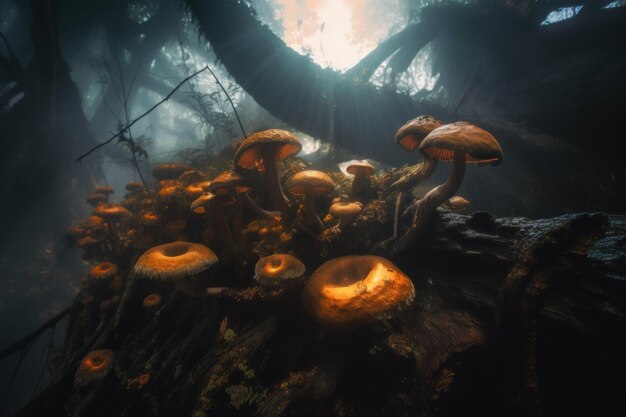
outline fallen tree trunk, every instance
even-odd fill
[[[299,292],[283,293],[280,303],[264,302],[262,296],[249,303],[251,292],[243,287],[242,296],[216,297],[192,299],[165,284],[139,280],[127,285],[118,308],[95,306],[112,293],[84,289],[69,329],[73,342],[66,346],[68,361],[59,378],[18,415],[22,416],[55,415],[62,416],[184,415],[341,416],[421,415],[430,416],[482,415],[539,415],[587,414],[618,415],[625,410],[619,396],[626,386],[620,372],[626,364],[623,354],[626,344],[621,336],[626,329],[626,256],[626,218],[601,214],[579,214],[541,220],[518,218],[495,219],[483,211],[469,216],[440,213],[427,239],[410,248],[410,254],[392,258],[414,281],[417,296],[413,306],[394,319],[340,332],[322,328],[301,310]],[[328,253],[299,246],[295,250],[311,272],[324,260],[346,253],[368,253],[372,243],[390,231],[393,204],[373,200],[342,239],[314,244],[327,246]],[[103,347],[115,351],[115,366],[106,379],[78,389],[71,383],[82,352]],[[213,285],[253,284],[250,266],[235,270],[223,267]],[[144,296],[157,291],[164,301],[153,309],[141,307]],[[148,384],[133,384],[133,378],[149,372]],[[80,340],[91,340],[91,345],[80,344]],[[118,322],[115,331],[105,330]]]

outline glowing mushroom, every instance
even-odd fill
[[[326,174],[320,171],[310,170],[305,170],[295,174],[287,180],[286,187],[290,193],[304,197],[303,200],[304,213],[308,223],[312,227],[318,232],[324,231],[324,226],[317,214],[315,210],[315,200],[316,196],[331,193],[335,186],[333,180]]]
[[[192,296],[205,296],[205,287],[201,279],[200,273],[209,269],[218,262],[218,257],[213,251],[204,245],[187,242],[175,242],[151,248],[140,257],[135,265],[134,270],[137,277],[169,282],[173,282],[181,291]]]
[[[178,178],[180,175],[189,170],[189,167],[181,164],[173,163],[165,163],[163,164],[158,164],[154,166],[152,171],[153,177],[159,180],[172,180]]]
[[[261,171],[265,170],[265,177],[267,190],[269,197],[276,209],[284,213],[289,212],[289,202],[282,190],[278,173],[277,162],[294,155],[301,151],[302,145],[295,135],[290,132],[279,129],[270,129],[255,133],[249,136],[242,142],[235,155],[234,160],[235,164],[247,169],[256,169]]]
[[[502,150],[497,140],[488,132],[472,124],[465,122],[458,122],[441,126],[433,130],[421,143],[420,150],[429,157],[443,161],[453,161],[452,171],[446,182],[429,191],[417,205],[412,227],[418,234],[422,230],[438,206],[453,196],[461,185],[464,175],[466,163],[479,164],[498,164],[502,159]]]
[[[442,206],[452,212],[457,213],[462,213],[470,206],[470,202],[462,196],[453,196],[447,201],[441,204]]]
[[[260,286],[267,288],[276,288],[280,287],[287,282],[302,277],[305,271],[305,265],[297,258],[288,254],[274,254],[259,259],[255,266],[255,274],[254,279],[258,282]]]
[[[424,139],[430,132],[444,124],[443,122],[429,115],[422,115],[408,121],[404,125],[400,127],[396,133],[396,143],[408,152],[413,152],[418,149]],[[427,155],[421,164],[414,165],[410,170],[409,174],[404,176],[392,184],[389,188],[395,188],[400,186],[407,187],[415,186],[418,182],[430,177],[436,169],[438,160]]]
[[[375,168],[371,163],[366,160],[357,161],[349,165],[346,169],[347,173],[354,175],[354,177],[351,185],[351,189],[353,194],[362,194],[366,190],[367,186],[368,178],[375,172]]]
[[[103,380],[110,371],[113,365],[114,354],[111,350],[105,349],[100,349],[89,352],[81,361],[74,378],[74,384],[79,387],[85,386],[93,382]]]
[[[192,211],[196,211],[203,207],[206,211],[207,216],[212,222],[212,224],[218,235],[222,237],[222,241],[225,246],[226,251],[232,253],[236,252],[236,247],[235,242],[222,206],[218,201],[218,198],[214,193],[206,192],[194,201],[190,206]]]
[[[105,279],[113,277],[118,271],[118,267],[114,264],[110,262],[106,261],[105,262],[101,262],[93,266],[91,270],[89,275],[93,278],[98,279]]]
[[[415,291],[412,281],[394,264],[386,258],[369,255],[362,256],[346,256],[333,259],[321,265],[310,277],[305,288],[304,297],[307,310],[316,320],[329,327],[352,327],[390,317],[410,304],[415,299]]]
[[[358,215],[362,209],[362,204],[359,202],[343,202],[339,201],[332,204],[328,212],[334,217],[339,219],[339,223],[337,225],[338,228],[342,228],[351,223]]]

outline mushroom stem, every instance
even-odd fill
[[[233,223],[234,227],[235,240],[241,247],[242,241],[242,233],[243,211],[243,206],[242,201],[239,194],[234,187],[230,187],[229,192],[230,196],[235,199],[235,210]]]
[[[209,218],[213,219],[213,223],[216,229],[219,236],[221,236],[225,243],[226,252],[231,253],[236,253],[236,246],[233,240],[232,234],[230,230],[226,216],[224,214],[222,207],[219,206],[217,202],[212,202],[214,203],[208,204],[209,214]]]
[[[277,166],[277,158],[274,149],[264,148],[262,152],[263,163],[265,168],[265,178],[268,193],[274,207],[284,215],[286,215],[289,211],[290,206],[289,201],[285,195],[280,184]]]
[[[437,207],[454,195],[460,186],[464,177],[465,167],[465,152],[459,151],[454,151],[453,156],[453,164],[452,171],[448,179],[442,184],[429,191],[417,204],[415,215],[411,227],[418,235],[423,230],[435,211]]]
[[[354,176],[351,186],[352,193],[356,195],[360,194],[365,190],[367,177],[361,173],[356,173]]]
[[[263,209],[246,193],[241,193],[241,198],[243,203],[245,207],[251,210],[256,216],[267,219],[273,221],[275,216],[273,213]]]
[[[315,210],[315,204],[314,206],[315,198],[315,193],[309,189],[305,189],[303,203],[304,209],[304,213],[308,224],[317,232],[321,232],[325,229],[323,223],[317,214]]]

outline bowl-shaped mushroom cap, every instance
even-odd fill
[[[349,174],[358,175],[372,175],[375,171],[374,166],[366,160],[357,161],[349,165],[346,170]]]
[[[466,210],[470,206],[470,202],[462,196],[454,196],[449,199],[445,205],[449,210],[456,213],[460,213]]]
[[[206,192],[203,194],[195,200],[194,200],[190,206],[190,208],[192,211],[210,204],[214,203],[216,198],[217,198],[215,194],[208,192]]]
[[[127,183],[125,187],[126,190],[129,191],[137,191],[143,189],[143,185],[139,182],[135,181],[130,181],[132,182]]]
[[[228,170],[221,173],[211,181],[211,187],[217,195],[227,193],[227,189],[231,187],[235,188],[236,192],[240,193],[249,191],[251,188],[244,185],[244,178],[239,174],[232,170]]]
[[[280,129],[269,129],[263,131],[257,132],[249,136],[242,142],[237,151],[234,158],[235,164],[247,169],[264,169],[263,157],[261,151],[262,147],[270,147],[275,154],[277,159],[280,160],[290,157],[300,152],[302,145],[293,133]]]
[[[362,204],[358,202],[334,202],[330,207],[329,212],[332,216],[337,217],[349,217],[358,215],[362,209]]]
[[[152,171],[153,177],[157,179],[162,180],[176,179],[182,174],[190,169],[190,168],[184,165],[175,163],[166,163],[164,164],[158,164],[154,166]]]
[[[114,189],[110,186],[97,186],[94,192],[98,194],[109,195],[114,193]]]
[[[502,150],[498,142],[492,134],[472,124],[465,122],[457,122],[455,123],[447,124],[435,129],[427,135],[420,145],[420,150],[429,156],[444,161],[451,161],[453,158],[454,151],[461,151],[466,153],[466,163],[492,164],[498,164],[502,159]]]
[[[396,265],[384,258],[371,255],[362,256],[346,256],[333,259],[321,265],[310,277],[305,288],[305,303],[308,311],[314,318],[323,324],[332,327],[351,327],[391,316],[396,312],[410,304],[415,299],[415,290],[412,282]]]
[[[93,210],[93,215],[100,217],[108,221],[116,221],[128,216],[130,216],[130,212],[124,207],[120,205],[100,205]]]
[[[422,115],[406,122],[403,126],[399,128],[396,134],[396,142],[404,149],[409,152],[412,152],[419,147],[423,139],[434,129],[444,125],[443,122],[429,115]]]
[[[296,173],[287,180],[286,185],[287,190],[292,194],[297,195],[303,195],[307,189],[312,191],[317,194],[329,194],[334,189],[335,185],[332,179],[328,175],[323,172],[314,170],[307,170]]]
[[[305,265],[297,258],[288,254],[274,254],[269,256],[260,258],[255,267],[255,274],[254,278],[262,287],[271,288],[279,287],[283,282],[301,277],[305,271]]]
[[[118,271],[118,267],[114,264],[108,261],[104,261],[94,265],[90,271],[90,277],[97,279],[106,279],[111,277],[115,275]]]
[[[109,200],[108,199],[107,195],[98,193],[96,193],[87,197],[86,200],[91,206],[95,207],[100,204],[105,203]]]
[[[111,369],[112,368],[114,356],[112,351],[107,349],[100,349],[89,352],[82,360],[76,372],[74,380],[75,385],[80,387],[85,386],[92,382],[104,379]]]
[[[141,278],[146,278],[164,281],[172,281],[188,277],[210,268],[212,266],[218,262],[218,257],[213,251],[204,245],[187,242],[174,242],[167,244],[157,246],[148,250],[140,257],[135,265],[134,270],[136,275]]]

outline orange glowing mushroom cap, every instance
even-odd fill
[[[127,183],[125,187],[126,190],[131,192],[136,191],[143,189],[143,184],[139,183],[141,182],[134,181],[130,181],[132,182]]]
[[[87,203],[94,207],[99,206],[97,205],[102,204],[107,203],[108,199],[107,195],[99,193],[96,193],[91,195],[86,198]]]
[[[443,122],[429,115],[422,115],[408,121],[402,126],[398,130],[396,134],[396,141],[405,151],[412,152],[418,148],[425,137],[434,129],[444,125]]]
[[[349,174],[367,176],[372,175],[375,171],[374,167],[368,160],[364,160],[354,162],[347,167],[346,170]]]
[[[109,195],[114,193],[114,189],[110,186],[97,186],[95,190],[95,193],[98,194]]]
[[[410,304],[415,299],[415,291],[412,281],[399,268],[386,258],[370,255],[361,256],[346,256],[333,259],[321,265],[310,277],[305,288],[305,303],[308,311],[314,318],[323,324],[332,327],[351,327],[389,317]]]
[[[253,169],[264,170],[264,164],[261,149],[265,147],[269,147],[273,149],[276,156],[277,160],[283,160],[300,152],[302,145],[295,135],[288,131],[280,129],[268,129],[250,135],[242,142],[237,151],[234,158],[235,164],[247,169]]]
[[[151,307],[159,305],[161,301],[161,297],[160,295],[156,293],[152,293],[145,297],[142,303],[144,307]]]
[[[164,281],[173,281],[179,279],[186,278],[208,269],[218,262],[218,257],[212,250],[203,245],[195,243],[179,241],[154,247],[145,252],[138,260],[134,268],[134,272],[138,277]]]
[[[113,364],[114,355],[112,351],[107,349],[100,349],[89,352],[82,360],[76,372],[74,380],[75,385],[81,387],[85,386],[92,382],[101,380],[105,378],[112,368]]]
[[[211,188],[215,194],[219,195],[223,194],[227,194],[229,188],[234,188],[237,193],[247,192],[251,189],[244,184],[244,177],[232,170],[228,170],[221,173],[211,181]]]
[[[420,149],[424,154],[442,161],[452,161],[453,157],[454,151],[458,151],[465,152],[465,157],[466,163],[489,164],[495,165],[502,161],[502,150],[496,138],[488,132],[472,124],[465,122],[454,122],[456,123],[447,124],[437,128],[427,135],[420,145]]]
[[[108,261],[104,261],[97,264],[92,267],[90,271],[90,277],[97,279],[106,279],[111,277],[118,273],[118,267],[114,264]]]
[[[286,187],[291,194],[298,195],[304,195],[307,190],[312,191],[316,194],[329,194],[334,189],[335,185],[334,181],[324,172],[313,170],[306,170],[304,171],[300,171],[289,178],[286,183]]]
[[[259,259],[255,266],[255,274],[254,279],[258,282],[260,286],[268,288],[277,288],[284,282],[301,277],[305,271],[305,265],[297,258],[288,254],[274,254]]]
[[[153,166],[152,174],[154,178],[161,180],[169,180],[178,178],[182,174],[190,169],[190,168],[184,165],[176,163],[164,163]]]
[[[130,212],[124,207],[120,205],[100,205],[93,210],[93,215],[100,217],[108,221],[116,221],[128,216],[130,216]]]

